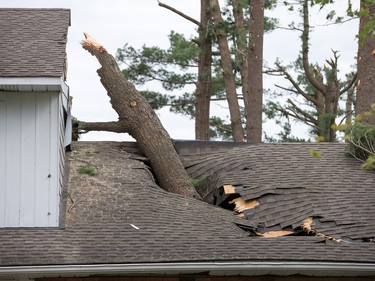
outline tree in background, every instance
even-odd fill
[[[210,105],[212,89],[212,84],[211,80],[212,72],[212,39],[209,31],[212,14],[209,4],[209,0],[201,0],[200,24],[198,30],[199,35],[198,42],[199,49],[198,68],[198,79],[195,100],[195,140],[210,140]]]
[[[337,51],[333,51],[333,57],[326,61],[323,68],[310,63],[309,56],[309,35],[311,27],[309,23],[309,0],[303,0],[301,12],[303,20],[302,34],[301,36],[302,46],[301,55],[294,64],[287,67],[282,65],[280,62],[276,62],[276,68],[267,71],[268,74],[284,76],[292,86],[288,88],[277,85],[277,87],[297,97],[296,99],[288,98],[285,104],[273,101],[269,101],[265,108],[266,113],[269,118],[279,118],[283,117],[290,118],[300,121],[312,128],[311,132],[321,140],[332,142],[336,140],[336,132],[335,121],[338,116],[343,116],[345,111],[339,109],[339,100],[346,94],[347,99],[351,99],[350,91],[353,87],[356,77],[353,73],[347,76],[348,81],[340,81],[338,78],[338,60],[339,56]],[[291,73],[292,67],[299,74],[295,79]]]
[[[248,59],[248,71],[250,72],[249,79],[243,81],[243,85],[248,82],[248,90],[247,97],[245,100],[247,140],[252,143],[260,143],[262,139],[262,118],[263,96],[263,38],[265,29],[264,24],[264,18],[265,0],[250,0],[250,5],[249,9],[250,13],[249,36]],[[245,92],[243,96],[246,96]]]
[[[357,94],[356,107],[356,112],[357,116],[356,121],[352,124],[348,124],[347,144],[346,153],[362,162],[361,168],[366,169],[375,169],[375,78],[375,5],[374,1],[364,0],[360,0],[360,11],[352,11],[349,4],[348,11],[354,16],[359,16],[360,20],[358,39],[358,54],[357,58],[358,72],[358,79],[356,87]]]
[[[210,0],[210,6],[212,10],[213,19],[214,23],[214,30],[216,38],[218,43],[224,82],[226,92],[226,96],[229,107],[231,123],[232,132],[234,141],[244,141],[244,133],[242,125],[242,121],[238,99],[237,95],[237,91],[236,80],[234,71],[232,63],[231,53],[228,42],[227,33],[225,29],[227,25],[225,23],[222,17],[220,8],[218,0]]]
[[[128,63],[128,69],[124,69],[124,74],[129,80],[138,85],[142,85],[151,80],[161,81],[165,90],[170,91],[181,89],[186,85],[196,85],[194,92],[186,92],[180,97],[153,92],[143,91],[143,93],[157,109],[163,106],[170,105],[172,111],[182,113],[196,119],[196,139],[208,139],[213,136],[218,136],[223,139],[231,138],[237,141],[244,141],[244,124],[246,123],[248,134],[257,138],[247,140],[259,142],[261,138],[262,68],[262,48],[263,28],[259,31],[251,30],[256,36],[257,40],[250,40],[249,36],[250,6],[248,1],[240,0],[232,0],[227,2],[225,8],[221,9],[217,0],[201,0],[201,18],[199,22],[169,6],[160,2],[159,5],[176,13],[197,25],[199,37],[188,40],[178,35],[180,43],[176,44],[176,33],[172,32],[170,36],[171,47],[165,51],[159,48],[143,46],[141,50],[136,50],[130,46],[126,46],[118,51],[118,61]],[[231,124],[227,124],[223,119],[210,115],[209,101],[227,99],[229,107]],[[264,9],[257,2],[253,27],[264,27],[263,23],[259,25],[257,16],[264,20],[263,14],[258,12]],[[246,102],[251,92],[255,92],[256,88],[258,97],[251,103]],[[244,119],[251,119],[255,115],[261,126],[255,126]],[[266,21],[267,30],[274,28],[274,21]],[[253,81],[249,77],[249,67],[260,69],[251,71],[254,75]],[[240,106],[240,99],[245,99],[245,108]],[[249,133],[251,125],[258,132]],[[175,55],[183,54],[183,62]],[[268,1],[268,7],[272,7],[273,1]],[[257,59],[248,60],[248,56],[253,56]],[[242,86],[242,95],[237,92]],[[165,54],[169,55],[167,59],[163,59]],[[207,133],[211,127],[211,134]]]

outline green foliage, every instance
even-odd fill
[[[204,195],[203,192],[204,191],[203,188],[208,179],[212,174],[204,174],[197,178],[191,179],[191,181],[197,192],[202,196]]]
[[[171,97],[165,94],[162,94],[158,92],[150,91],[140,91],[140,94],[144,96],[147,100],[151,106],[154,110],[157,110],[167,105],[171,102]]]
[[[346,109],[341,108],[342,104],[338,103],[335,114],[324,112],[326,111],[324,97],[308,80],[303,67],[302,55],[299,55],[296,60],[288,65],[284,65],[277,59],[275,63],[276,69],[269,72],[273,76],[277,71],[277,75],[283,76],[290,82],[290,86],[286,87],[278,86],[280,90],[272,93],[269,91],[265,93],[266,101],[263,111],[268,119],[273,119],[277,124],[282,126],[290,121],[289,119],[306,124],[309,128],[309,134],[314,138],[318,136],[324,137],[324,141],[329,141],[332,134],[331,127],[332,122],[337,118],[344,118],[347,114]],[[353,72],[346,75],[346,80],[341,81],[337,81],[337,71],[336,53],[334,50],[334,59],[327,60],[329,66],[321,67],[316,64],[310,64],[311,71],[317,80],[319,80],[326,85],[334,85],[338,84],[341,88],[345,88],[350,82],[354,76]],[[290,73],[295,73],[296,78],[292,77]],[[321,102],[319,109],[318,98]]]
[[[90,163],[85,164],[87,165],[83,165],[79,166],[78,171],[78,172],[82,174],[86,174],[92,176],[94,176],[98,174],[97,169],[95,166]]]
[[[195,115],[195,92],[193,93],[189,93],[185,92],[185,93],[177,97],[173,96],[171,98],[171,104],[170,111],[176,113],[182,114],[189,117],[193,119]]]
[[[221,139],[227,141],[233,141],[233,139],[231,125],[220,118],[216,116],[212,116],[210,119],[210,134],[211,138],[216,139],[220,138]]]
[[[224,23],[220,27],[229,35],[234,35],[233,25],[235,21],[233,15],[232,10],[234,9],[232,0],[227,0],[226,5],[222,8],[222,12]],[[267,33],[272,31],[278,27],[279,21],[278,19],[265,16],[264,19],[264,32]],[[240,0],[238,9],[242,9],[244,14],[245,24],[250,19],[249,11],[249,0]],[[266,0],[264,6],[266,10],[271,10],[277,7],[278,0]],[[248,25],[244,26],[245,30],[248,30]]]
[[[321,152],[316,150],[312,148],[310,148],[309,152],[310,156],[316,158],[320,158],[321,156]]]
[[[268,136],[265,132],[264,135],[264,141],[267,142],[272,143],[291,142],[306,142],[306,140],[302,138],[294,137],[296,136],[291,135],[291,125],[289,119],[288,120],[288,121],[282,124],[282,131],[281,131],[277,134],[278,138],[277,138],[270,136]]]
[[[62,200],[66,201],[71,196],[69,192],[65,191],[61,193],[61,196]]]
[[[357,35],[358,41],[361,45],[363,43],[366,36],[371,35],[375,36],[375,15],[370,14],[368,6],[370,5],[374,5],[374,0],[361,0],[361,8],[357,10],[353,10],[352,0],[347,0],[346,18],[344,15],[337,15],[335,10],[333,9],[327,12],[326,19],[334,23],[341,23],[348,19],[364,17],[370,17],[366,24],[362,27],[362,31]],[[321,9],[329,4],[334,4],[335,1],[331,0],[316,0],[311,2],[321,6]]]
[[[167,93],[160,91],[153,91],[143,88],[141,93],[149,102],[153,109],[157,110],[165,106],[170,106],[171,112],[179,113],[194,118],[195,114],[195,90],[185,86],[195,86],[198,80],[197,73],[197,63],[200,56],[200,49],[195,38],[187,39],[184,35],[171,31],[169,38],[170,45],[168,49],[164,49],[154,46],[151,47],[143,45],[139,50],[126,44],[123,48],[118,49],[116,58],[119,63],[126,66],[122,72],[127,79],[134,84],[143,87],[147,86],[149,82],[154,81],[159,82]],[[228,0],[222,10],[223,17],[224,21],[216,26],[213,20],[209,23],[206,32],[213,40],[213,52],[218,53],[217,38],[217,32],[228,34],[228,41],[231,45],[232,59],[235,77],[238,87],[241,87],[241,80],[239,74],[239,64],[235,57],[235,53],[238,52],[237,39],[235,28],[235,23],[233,13],[234,8],[242,9],[246,25],[242,28],[246,31],[243,39],[248,43],[248,28],[247,24],[250,17],[249,10],[249,2],[246,0],[239,0],[239,7],[233,7],[233,2]],[[213,55],[212,60],[211,94],[214,100],[225,99],[225,90],[222,70],[219,56]],[[232,139],[230,126],[227,121],[216,117],[212,117],[210,129],[213,138]],[[265,18],[265,32],[270,31],[276,28],[278,20],[274,18]],[[265,9],[272,9],[276,7],[278,0],[267,0],[265,4]],[[182,94],[173,92],[178,89]]]
[[[350,136],[347,138],[348,142],[346,149],[347,155],[351,156],[363,162],[361,168],[367,169],[370,168],[375,168],[375,126],[368,124],[360,122],[355,122],[350,131]]]
[[[123,74],[132,82],[137,85],[143,85],[148,82],[156,80],[161,82],[164,89],[168,91],[172,91],[176,89],[182,89],[185,85],[194,83],[197,79],[197,73],[191,69],[196,67],[196,59],[199,53],[199,47],[187,39],[181,34],[176,33],[172,31],[169,36],[170,46],[166,51],[158,47],[148,47],[144,45],[141,49],[136,49],[126,44],[122,49],[118,49],[116,58],[119,62],[129,66],[123,70]]]

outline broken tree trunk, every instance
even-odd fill
[[[110,99],[112,106],[119,116],[119,121],[115,122],[91,123],[83,123],[85,131],[102,130],[116,132],[127,132],[136,139],[140,150],[149,160],[152,168],[159,184],[164,190],[182,195],[196,198],[200,198],[181,162],[169,135],[162,125],[156,114],[147,101],[123,75],[113,56],[107,52],[105,48],[86,33],[84,32],[86,39],[81,41],[82,47],[96,57],[101,65],[97,72],[101,79],[101,83],[105,88]]]

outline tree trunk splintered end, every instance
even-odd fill
[[[159,119],[147,101],[124,76],[118,66],[116,61],[99,42],[86,33],[84,33],[85,39],[81,41],[82,47],[95,56],[101,65],[98,74],[101,78],[101,82],[110,98],[112,106],[119,116],[119,122],[107,122],[113,126],[107,129],[110,131],[120,131],[127,132],[135,138],[141,151],[149,160],[157,180],[161,188],[167,191],[194,198],[201,198],[195,189],[190,178],[185,170],[175,149],[172,141],[168,133],[162,125]],[[95,131],[95,123],[90,123],[90,129]],[[104,123],[97,123],[101,130],[104,130]],[[119,126],[123,126],[123,131]]]

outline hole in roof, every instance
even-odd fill
[[[234,203],[228,203],[234,199],[241,197],[237,194],[232,194],[227,197],[219,204],[217,205],[224,209],[231,210],[229,211],[234,211],[235,205]]]

